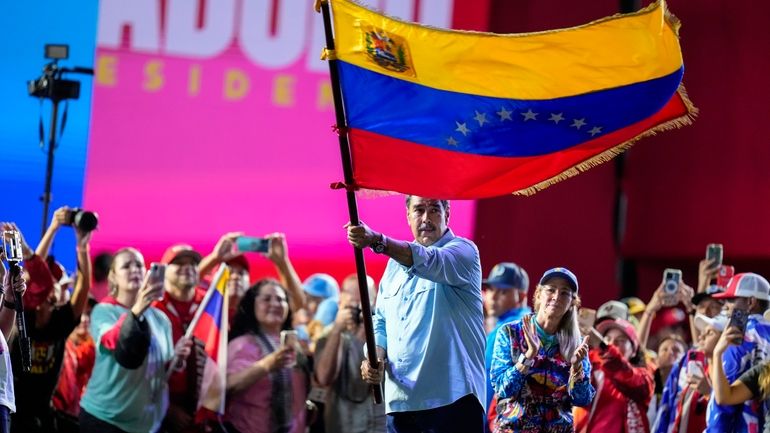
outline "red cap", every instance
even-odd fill
[[[753,297],[757,299],[766,301],[770,300],[770,283],[763,277],[754,273],[741,273],[734,276],[730,279],[724,292],[712,295],[713,298],[720,299],[727,299],[739,297],[744,297],[748,298]]]
[[[161,263],[166,264],[170,264],[174,261],[180,258],[187,257],[192,257],[196,263],[196,264],[200,262],[202,258],[201,254],[194,250],[192,246],[185,244],[177,244],[168,248],[163,255],[161,259]]]
[[[248,273],[250,270],[250,266],[248,261],[244,255],[239,255],[231,259],[226,262],[227,265],[233,267],[239,267],[245,269]]]
[[[612,328],[617,329],[624,333],[629,339],[631,341],[635,352],[639,346],[639,341],[634,326],[628,321],[621,319],[612,319],[610,320],[604,320],[597,325],[597,330],[603,335]]]
[[[36,254],[33,258],[25,262],[25,267],[29,275],[29,280],[27,285],[27,289],[24,295],[24,306],[25,310],[30,311],[35,309],[47,300],[54,288],[55,279],[50,270],[46,262],[38,256]]]

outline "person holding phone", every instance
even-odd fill
[[[291,329],[292,318],[286,289],[275,279],[263,279],[248,289],[238,305],[229,336],[226,386],[227,394],[226,425],[241,433],[304,433],[306,424],[306,400],[309,378],[308,360],[290,344],[281,344],[281,332]]]
[[[714,398],[719,405],[739,405],[754,401],[761,400],[763,417],[761,421],[764,425],[764,432],[770,431],[770,361],[766,360],[753,366],[733,381],[729,381],[720,361],[728,349],[743,342],[744,334],[737,326],[728,326],[721,335],[714,350],[714,365],[711,370],[711,378],[714,388]],[[764,315],[766,319],[770,319],[770,313],[766,311]]]
[[[596,393],[590,381],[591,367],[588,360],[588,337],[581,337],[577,318],[580,301],[578,294],[578,281],[574,274],[565,268],[555,268],[545,272],[534,292],[533,299],[535,313],[515,322],[504,325],[499,331],[495,342],[490,377],[498,400],[497,413],[494,429],[494,433],[533,432],[574,432],[572,413],[573,406],[588,406]]]
[[[651,431],[655,433],[701,433],[706,427],[706,409],[712,390],[711,381],[709,377],[709,366],[714,353],[715,347],[728,321],[728,316],[720,314],[712,318],[701,314],[696,314],[693,323],[699,330],[699,337],[694,348],[690,349],[673,367],[664,388],[657,415]]]
[[[754,273],[740,273],[730,279],[725,292],[713,295],[714,299],[724,299],[730,319],[725,332],[734,344],[727,346],[723,344],[716,347],[712,367],[712,381],[715,388],[714,395],[709,402],[707,427],[706,432],[711,433],[730,431],[757,431],[761,425],[761,412],[751,402],[735,403],[729,399],[720,404],[716,398],[717,384],[714,379],[723,372],[727,383],[734,383],[754,365],[763,360],[756,355],[770,352],[770,325],[761,314],[767,309],[770,298],[770,283],[763,277]],[[717,372],[717,363],[721,368]]]
[[[163,292],[163,282],[157,281],[151,282],[146,273],[143,256],[135,248],[124,248],[116,251],[109,274],[110,295],[94,307],[91,317],[91,333],[97,346],[95,363],[92,374],[80,403],[80,431],[84,433],[139,432],[153,432],[158,430],[169,405],[169,396],[166,372],[173,357],[183,361],[190,355],[191,340],[183,338],[174,346],[171,325],[164,313],[151,305]]]
[[[591,406],[587,408],[579,407],[575,408],[575,431],[580,432],[625,433],[640,433],[649,432],[648,407],[653,396],[654,384],[652,372],[647,363],[634,326],[625,319],[612,319],[600,322],[597,326],[598,336],[594,331],[589,335],[592,348],[589,354],[592,372],[591,379],[593,386],[598,390]]]
[[[15,301],[15,296],[24,295],[26,288],[26,283],[22,272],[12,278],[5,264],[5,251],[0,247],[0,293],[1,303],[0,310],[0,433],[9,433],[11,429],[11,414],[16,411],[14,380],[14,376],[12,367],[8,342],[15,323],[16,315],[14,308],[5,307]]]
[[[10,347],[16,390],[16,412],[13,416],[12,430],[21,433],[44,433],[54,430],[51,400],[55,390],[64,358],[67,338],[77,325],[86,306],[91,283],[90,241],[92,232],[85,232],[74,226],[78,275],[70,300],[60,301],[63,289],[58,283],[46,261],[55,236],[71,215],[71,208],[61,207],[55,211],[47,231],[33,252],[22,236],[21,241],[23,255],[30,280],[29,291],[24,303],[24,315],[30,340],[32,365],[29,372],[23,372],[21,355],[17,344]],[[17,229],[13,223],[3,223],[1,230]]]

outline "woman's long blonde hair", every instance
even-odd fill
[[[758,382],[762,400],[770,398],[770,362],[766,362],[763,367],[758,378]]]
[[[578,310],[581,304],[580,296],[576,293],[573,293],[570,307],[566,312],[560,321],[556,335],[559,346],[560,352],[566,361],[570,362],[572,356],[580,344],[582,339],[579,329],[578,318]],[[536,317],[540,307],[539,295],[546,286],[541,285],[537,285],[533,295],[534,301],[534,317]]]

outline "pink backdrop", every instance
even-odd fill
[[[102,226],[93,241],[96,251],[130,245],[140,248],[150,260],[158,258],[169,244],[187,241],[207,254],[222,233],[235,230],[258,236],[278,230],[286,233],[292,258],[302,277],[319,270],[341,277],[353,270],[352,254],[341,227],[348,219],[344,192],[329,190],[329,184],[343,178],[337,140],[331,129],[334,119],[327,65],[317,59],[323,44],[321,16],[313,12],[310,1],[227,0],[207,1],[103,0],[100,9],[92,125],[87,165],[84,206],[100,212]],[[487,2],[462,2],[458,0],[370,1],[389,13],[443,27],[453,26],[477,30],[486,28]],[[359,198],[361,220],[395,237],[409,238],[402,195],[376,198]],[[474,202],[454,202],[451,225],[458,235],[472,235]],[[369,255],[370,272],[378,278],[385,261]],[[254,259],[254,274],[270,270],[263,260]]]

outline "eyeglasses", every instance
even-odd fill
[[[279,303],[286,303],[288,302],[286,298],[276,295],[263,295],[256,298],[257,301],[268,304],[273,301],[277,301]]]
[[[558,291],[558,296],[564,298],[571,298],[573,295],[572,291],[568,289],[565,289],[561,290],[552,286],[549,286],[545,285],[543,291],[548,295],[552,295],[557,293]]]

